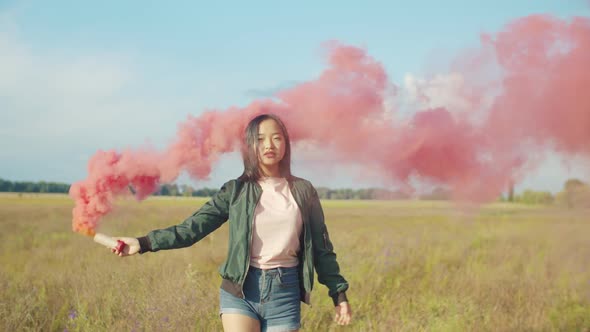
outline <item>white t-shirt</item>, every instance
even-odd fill
[[[283,178],[266,177],[259,180],[263,191],[258,204],[256,207],[254,216],[250,265],[263,269],[269,269],[279,267],[292,267],[298,265],[298,259],[297,255],[300,245],[299,239],[302,229],[302,219],[300,211],[289,187],[288,181]]]

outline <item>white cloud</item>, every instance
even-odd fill
[[[190,110],[191,100],[151,93],[143,86],[142,75],[129,55],[113,53],[79,53],[58,48],[50,49],[41,49],[29,43],[21,36],[10,12],[0,12],[0,138],[0,176],[16,179],[47,179],[67,181],[79,180],[85,171],[87,160],[80,160],[79,155],[91,155],[99,149],[134,147],[143,144],[147,138],[166,143],[173,138],[177,124]],[[67,169],[56,179],[49,169]],[[180,110],[183,115],[171,116],[170,109]]]
[[[547,158],[534,170],[526,174],[521,183],[517,185],[516,191],[521,192],[527,189],[541,190],[555,192],[561,191],[565,182],[567,179],[576,178],[586,182],[590,182],[590,159],[579,157],[568,157],[552,152],[547,154]]]
[[[3,110],[3,127],[9,124],[13,131],[25,127],[44,132],[47,127],[75,125],[78,121],[89,121],[104,116],[104,111],[110,111],[109,106],[117,103],[116,96],[133,75],[121,59],[115,57],[91,55],[74,55],[66,56],[47,53],[43,54],[36,54],[24,43],[18,40],[14,33],[0,31],[0,94],[3,100],[0,105]]]
[[[157,139],[172,138],[178,122],[183,121],[187,113],[196,111],[194,106],[197,96],[180,97],[158,91],[158,84],[148,85],[146,77],[150,66],[141,66],[141,58],[115,50],[111,52],[81,51],[73,47],[40,48],[34,43],[29,42],[21,35],[12,13],[0,11],[0,134],[4,138],[0,143],[1,149],[16,149],[7,142],[16,139],[30,141],[29,145],[18,147],[33,150],[49,147],[48,143],[87,142],[102,143],[137,144],[148,138]]]
[[[40,48],[21,35],[12,12],[0,12],[0,177],[24,180],[74,181],[83,178],[88,158],[98,149],[133,147],[143,143],[147,137],[160,147],[174,137],[177,123],[185,120],[187,114],[200,113],[201,107],[222,101],[233,104],[238,96],[228,98],[226,81],[233,81],[222,73],[215,77],[199,77],[200,81],[171,73],[163,80],[151,71],[149,66],[142,66],[138,56],[115,52],[102,52],[66,50],[57,46],[53,48]],[[385,118],[394,117],[395,104],[401,100],[416,109],[445,107],[452,112],[466,112],[473,106],[466,91],[466,84],[460,75],[451,73],[422,79],[408,74],[398,94],[390,93],[385,96]],[[320,179],[319,184],[338,187],[358,182],[355,176],[362,172],[352,166],[343,174],[340,166],[323,167],[320,172],[310,166],[306,174],[302,167],[314,156],[305,154],[299,150],[295,162],[310,179]],[[230,176],[238,175],[242,168],[238,157],[234,155],[223,159],[216,165],[209,184],[217,187]],[[151,73],[152,83],[148,89],[144,84]],[[363,180],[370,182],[379,180],[363,176]],[[183,93],[174,94],[177,87],[182,87]],[[163,68],[171,59],[163,59]]]
[[[429,109],[443,107],[453,113],[467,112],[473,109],[474,105],[467,96],[465,82],[463,76],[458,73],[449,73],[447,74],[440,74],[428,79],[417,77],[411,74],[406,74],[404,78],[403,91],[405,97],[405,101],[419,109]]]

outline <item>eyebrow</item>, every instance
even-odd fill
[[[269,134],[271,135],[282,135],[282,133],[278,132],[274,132],[274,133]],[[263,136],[266,134],[260,133],[259,132],[258,136]]]

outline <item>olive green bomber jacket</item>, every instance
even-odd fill
[[[181,224],[162,229],[151,231],[148,235],[139,239],[142,253],[149,251],[155,252],[161,250],[188,247],[200,240],[229,220],[229,242],[227,260],[220,266],[219,273],[223,279],[221,287],[225,290],[240,298],[244,297],[242,286],[249,268],[252,237],[252,225],[256,206],[263,190],[258,183],[236,179],[226,182],[215,196]],[[338,265],[324,220],[324,216],[317,192],[309,181],[295,177],[288,178],[291,191],[301,211],[303,226],[300,242],[299,265],[301,300],[309,305],[314,279],[314,267],[317,272],[319,282],[327,286],[335,305],[347,300],[345,293],[349,285],[340,273]]]

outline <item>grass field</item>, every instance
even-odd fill
[[[312,308],[303,305],[303,331],[590,331],[590,211],[573,211],[502,204],[487,205],[481,208],[458,208],[443,202],[325,201],[324,206],[327,222],[343,273],[351,285],[349,296],[354,312],[354,323],[347,327],[339,327],[332,323],[333,309],[325,287],[316,283],[312,298]],[[227,225],[190,248],[147,254],[121,259],[88,238],[70,231],[72,202],[67,196],[49,195],[45,196],[0,194],[0,331],[220,331],[221,324],[218,314],[218,288],[220,283],[217,268],[224,258],[227,247]],[[203,204],[205,200],[153,198],[140,203],[130,200],[120,200],[114,212],[104,219],[100,231],[111,235],[140,236],[152,229],[178,223]]]

